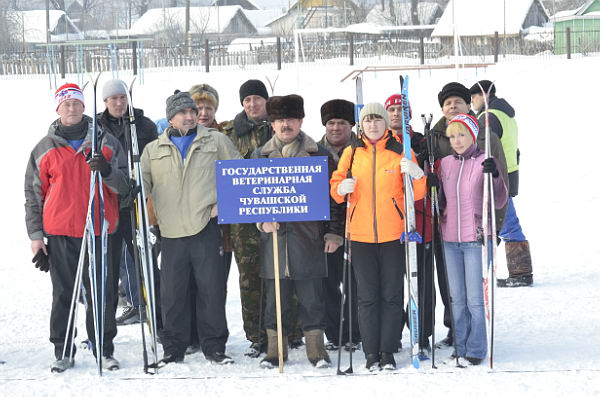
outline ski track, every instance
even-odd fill
[[[441,115],[436,95],[445,82],[459,80],[469,87],[478,79],[487,78],[496,82],[499,97],[505,97],[516,109],[520,132],[521,166],[520,196],[514,201],[525,232],[531,243],[534,272],[534,288],[496,289],[495,370],[488,370],[487,361],[481,366],[458,369],[442,362],[452,352],[448,349],[435,351],[438,370],[431,369],[431,361],[421,362],[421,370],[411,368],[408,349],[408,330],[404,330],[405,349],[395,357],[399,367],[394,373],[366,374],[362,352],[355,353],[353,367],[358,376],[335,376],[337,353],[332,351],[333,369],[315,370],[307,362],[304,349],[292,351],[284,374],[259,368],[257,360],[242,356],[248,345],[243,334],[235,263],[229,278],[227,313],[231,333],[227,349],[237,363],[224,367],[208,364],[200,353],[186,357],[185,363],[168,365],[155,376],[143,375],[139,324],[119,328],[114,356],[121,362],[121,370],[98,377],[92,354],[79,348],[75,368],[63,374],[50,374],[49,366],[53,360],[53,348],[48,341],[51,286],[49,275],[34,268],[24,225],[23,174],[31,148],[45,133],[50,122],[56,118],[53,108],[53,95],[45,76],[0,80],[4,95],[0,100],[10,120],[25,124],[25,128],[4,132],[12,135],[11,148],[0,155],[0,169],[5,170],[0,215],[4,222],[0,234],[0,359],[8,362],[0,367],[0,396],[34,395],[47,396],[114,395],[118,393],[154,396],[186,393],[254,396],[279,393],[294,397],[326,392],[331,395],[378,395],[459,393],[467,395],[600,395],[600,298],[599,245],[595,240],[600,187],[595,182],[598,168],[594,157],[585,150],[598,147],[600,138],[587,120],[595,114],[599,82],[588,79],[597,72],[598,58],[568,60],[522,60],[503,63],[486,70],[463,70],[458,80],[455,71],[410,72],[414,129],[421,131],[420,113],[434,113],[434,124]],[[354,99],[354,82],[338,82],[352,67],[309,64],[296,69],[199,73],[183,71],[176,73],[146,71],[143,85],[134,86],[134,102],[153,120],[164,116],[164,100],[175,88],[186,89],[195,83],[208,82],[218,90],[221,98],[216,120],[232,119],[239,110],[238,85],[249,78],[278,77],[275,94],[298,93],[304,97],[306,113],[303,129],[316,139],[324,133],[318,112],[321,104],[332,97]],[[382,101],[398,90],[398,73],[376,73],[364,74],[364,102]],[[506,276],[503,246],[498,249],[498,277]],[[437,311],[436,340],[445,336],[440,305]],[[79,341],[84,336],[83,311],[79,310]],[[344,351],[342,369],[347,368],[347,355]],[[559,157],[559,153],[567,145],[567,155]],[[100,85],[111,76],[101,75]],[[129,83],[129,74],[119,76]],[[92,108],[88,98],[87,114]]]

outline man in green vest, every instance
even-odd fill
[[[505,279],[498,279],[496,284],[500,287],[515,287],[528,286],[533,283],[532,266],[529,245],[520,225],[512,198],[517,196],[518,192],[519,174],[518,128],[515,119],[515,110],[505,99],[496,97],[496,87],[490,80],[481,80],[470,88],[472,108],[477,114],[481,131],[485,131],[485,95],[488,99],[488,120],[490,130],[499,136],[505,154],[509,181],[509,198],[505,220],[499,236],[504,240],[509,277]]]

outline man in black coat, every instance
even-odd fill
[[[139,286],[134,267],[128,264],[132,264],[133,252],[133,242],[130,212],[131,201],[129,196],[121,196],[118,228],[114,236],[114,241],[111,252],[114,264],[120,263],[120,271],[115,273],[116,279],[112,280],[114,288],[118,288],[118,281],[119,277],[124,284],[129,305],[116,320],[118,325],[132,324],[138,322],[140,314],[138,310],[140,301]],[[109,133],[118,139],[123,149],[127,154],[129,136],[130,132],[127,89],[125,83],[118,79],[111,79],[104,84],[102,93],[106,108],[103,112],[98,114],[97,118],[105,133]],[[147,144],[157,138],[156,125],[148,118],[144,116],[143,110],[134,108],[134,115],[138,146],[140,156]],[[123,240],[128,248],[123,256]]]
[[[325,253],[335,252],[343,242],[342,219],[342,208],[330,199],[330,221],[276,222],[258,223],[257,227],[261,232],[261,263],[260,276],[265,279],[266,303],[264,322],[267,334],[267,355],[261,362],[261,366],[271,368],[277,365],[278,357],[276,324],[273,237],[276,232],[279,243],[279,257],[283,327],[283,333],[288,336],[291,331],[290,310],[293,294],[298,298],[298,315],[305,336],[307,356],[312,365],[321,368],[330,366],[330,360],[324,346],[325,306],[323,295],[323,278],[327,276]],[[267,112],[275,134],[268,142],[253,153],[253,158],[281,158],[317,156],[328,156],[329,177],[334,169],[334,162],[330,153],[301,130],[304,114],[303,98],[297,95],[288,95],[281,97],[271,97],[267,103]],[[284,360],[287,355],[284,347]]]

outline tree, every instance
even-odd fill
[[[418,5],[419,1],[417,0],[411,0],[411,18],[412,25],[419,25],[418,10]]]

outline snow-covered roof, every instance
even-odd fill
[[[576,9],[568,10],[561,11],[556,13],[551,19],[554,21],[561,21],[573,19],[588,18],[595,18],[600,16],[600,11],[585,12],[594,2],[594,0],[589,0],[584,4]]]
[[[454,13],[458,36],[493,36],[494,32],[505,33],[508,35],[518,35],[521,31],[527,16],[534,3],[539,3],[539,0],[487,0],[479,2],[475,2],[472,0],[451,0],[448,4],[443,14],[432,33],[432,37],[449,36],[453,36],[453,2],[454,4]]]
[[[291,3],[290,1],[286,0],[254,0],[254,3],[258,5],[260,9],[269,10],[277,10],[281,13],[286,12]]]
[[[190,7],[190,32],[223,33],[231,21],[239,13],[244,16],[241,6],[223,6],[219,7]],[[168,26],[177,25],[184,31],[186,7],[172,7],[170,8],[159,8],[149,10],[135,22],[130,30],[130,35],[149,35],[164,30],[165,23]]]
[[[19,25],[17,32],[20,39],[23,35],[24,42],[29,43],[46,43],[46,10],[33,10],[31,11],[11,11],[13,18]],[[69,26],[69,31],[74,33],[56,35],[52,34],[53,41],[73,40],[83,39],[83,35],[64,12],[60,10],[49,10],[49,29],[52,33],[56,29],[60,21],[65,21]]]
[[[410,3],[390,3],[386,3],[384,11],[381,5],[379,4],[372,8],[365,20],[366,22],[381,25],[395,25],[396,23],[404,25],[412,25]],[[442,10],[437,3],[429,2],[418,2],[418,14],[419,22],[423,24],[428,24],[433,23],[437,13]],[[393,5],[394,9],[395,21],[391,16],[389,5]]]
[[[281,11],[277,10],[245,10],[244,8],[243,12],[257,30],[264,27],[271,21],[281,15]]]
[[[276,37],[265,37],[261,38],[251,37],[246,37],[244,38],[237,38],[231,41],[227,47],[227,51],[231,53],[234,52],[243,52],[255,49],[261,46],[272,46],[276,45],[277,39]]]

